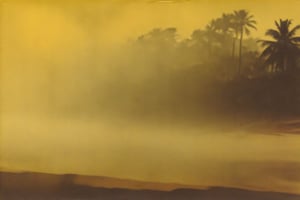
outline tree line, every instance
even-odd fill
[[[180,38],[176,27],[156,28],[140,36],[130,44],[129,50],[133,51],[128,67],[134,72],[142,72],[147,69],[145,75],[138,73],[139,82],[132,79],[121,86],[129,88],[125,98],[129,98],[126,102],[135,102],[134,106],[127,104],[123,106],[131,112],[136,107],[136,112],[158,112],[173,113],[172,116],[178,116],[180,112],[191,115],[198,116],[204,113],[218,113],[222,115],[236,112],[245,114],[250,113],[300,113],[300,90],[297,86],[300,82],[300,76],[298,77],[300,66],[300,37],[296,35],[300,25],[293,26],[294,22],[290,19],[280,19],[275,21],[274,27],[266,30],[265,35],[267,39],[254,38],[250,35],[257,29],[257,22],[252,14],[243,9],[225,13],[209,22],[204,28],[194,30],[188,38]]]
[[[111,63],[111,75],[109,79],[95,84],[92,102],[84,105],[95,113],[106,112],[119,116],[121,113],[141,119],[148,117],[155,120],[164,117],[168,119],[178,118],[203,119],[218,117],[222,120],[239,115],[270,115],[279,116],[295,114],[300,114],[300,75],[300,49],[300,37],[296,35],[300,25],[293,26],[293,21],[289,19],[280,19],[275,21],[274,28],[267,29],[265,33],[267,39],[253,38],[251,34],[258,28],[254,15],[245,10],[238,10],[230,13],[225,13],[209,22],[204,28],[194,30],[188,38],[181,38],[176,27],[158,28],[153,29],[146,33],[127,43],[125,47],[121,49],[116,61],[118,64]]]
[[[257,23],[253,15],[244,9],[234,11],[231,13],[224,13],[219,17],[211,20],[204,29],[198,29],[193,32],[189,38],[178,41],[177,29],[173,27],[162,29],[155,29],[139,37],[135,43],[141,45],[141,49],[145,53],[151,49],[153,54],[157,53],[157,57],[166,57],[161,59],[171,58],[170,62],[175,61],[182,66],[198,65],[198,67],[209,68],[204,70],[213,70],[218,71],[220,77],[226,80],[231,80],[240,76],[251,78],[262,75],[295,71],[299,66],[299,52],[300,37],[295,35],[300,28],[300,24],[292,27],[292,20],[288,19],[280,19],[275,22],[275,28],[271,28],[266,31],[265,36],[273,38],[270,40],[255,39],[251,37],[251,31],[255,31]]]

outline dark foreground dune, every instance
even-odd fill
[[[48,174],[26,173],[0,173],[1,181],[0,199],[7,200],[38,200],[46,199],[66,200],[70,199],[83,200],[93,199],[110,200],[190,200],[198,199],[209,200],[243,200],[289,200],[300,200],[300,195],[272,192],[265,192],[245,190],[241,189],[229,188],[214,187],[207,189],[177,189],[169,191],[151,190],[139,190],[115,188],[103,188],[77,184],[72,181],[75,175],[60,175],[62,176]]]

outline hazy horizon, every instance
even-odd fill
[[[281,1],[248,1],[228,0],[202,1],[190,0],[182,1],[114,0],[69,2],[69,1],[5,1],[1,2],[1,99],[0,170],[35,171],[63,174],[68,173],[105,176],[156,182],[167,182],[191,185],[237,187],[295,193],[300,194],[300,136],[278,128],[281,121],[272,114],[257,116],[250,112],[248,119],[240,116],[248,111],[238,110],[236,115],[223,99],[212,98],[220,91],[214,89],[222,84],[209,77],[217,70],[212,68],[214,59],[207,61],[210,52],[204,47],[195,50],[180,46],[180,42],[191,38],[192,32],[198,29],[204,30],[206,25],[213,19],[240,9],[247,9],[257,22],[257,30],[251,30],[251,35],[245,37],[245,41],[250,38],[269,38],[264,36],[267,29],[274,27],[274,21],[281,19],[293,19],[293,26],[300,24],[299,0]],[[180,47],[173,48],[155,41],[148,46],[138,40],[140,36],[149,34],[155,28],[166,30],[175,35],[176,41],[171,41]],[[300,120],[294,115],[286,118],[282,115],[283,123]],[[248,95],[243,95],[240,101],[248,103]],[[251,49],[256,40],[250,40],[247,48]],[[265,104],[256,108],[252,110],[259,112]],[[221,110],[214,114],[220,104]],[[224,48],[227,54],[232,50]],[[158,48],[163,50],[157,53]]]

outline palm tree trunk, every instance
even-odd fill
[[[236,38],[234,35],[232,42],[232,53],[231,57],[232,55],[232,61],[231,59],[233,69],[236,69],[235,68],[235,50],[236,42]],[[228,75],[228,79],[231,74],[232,76],[232,74],[229,70]],[[232,71],[234,72],[235,70]]]
[[[235,45],[236,39],[237,38],[233,37],[232,50],[232,58],[234,61],[235,51]]]
[[[239,60],[238,71],[238,75],[240,75],[242,64],[242,48],[243,34],[243,28],[241,28],[240,45],[239,43]]]

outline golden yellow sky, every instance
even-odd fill
[[[266,29],[272,27],[274,20],[281,18],[291,18],[295,20],[295,23],[300,20],[298,9],[300,5],[300,0],[274,1],[275,0],[254,1],[248,1],[230,0],[224,1],[220,0],[208,1],[203,0],[177,1],[159,1],[137,0],[119,0],[107,1],[103,0],[101,1],[6,1],[3,4],[4,17],[9,16],[3,23],[16,23],[9,20],[16,20],[26,26],[27,30],[24,33],[28,32],[45,31],[40,33],[47,37],[55,31],[65,32],[72,31],[74,33],[71,26],[88,31],[91,29],[96,32],[99,38],[108,42],[116,42],[125,41],[129,38],[133,38],[150,30],[156,27],[167,27],[172,26],[177,27],[182,37],[186,37],[190,35],[192,31],[199,28],[203,28],[211,19],[219,16],[224,12],[230,12],[237,9],[247,9],[253,14],[258,22],[258,31],[252,34],[255,36],[262,36]],[[49,34],[44,34],[50,30]]]

